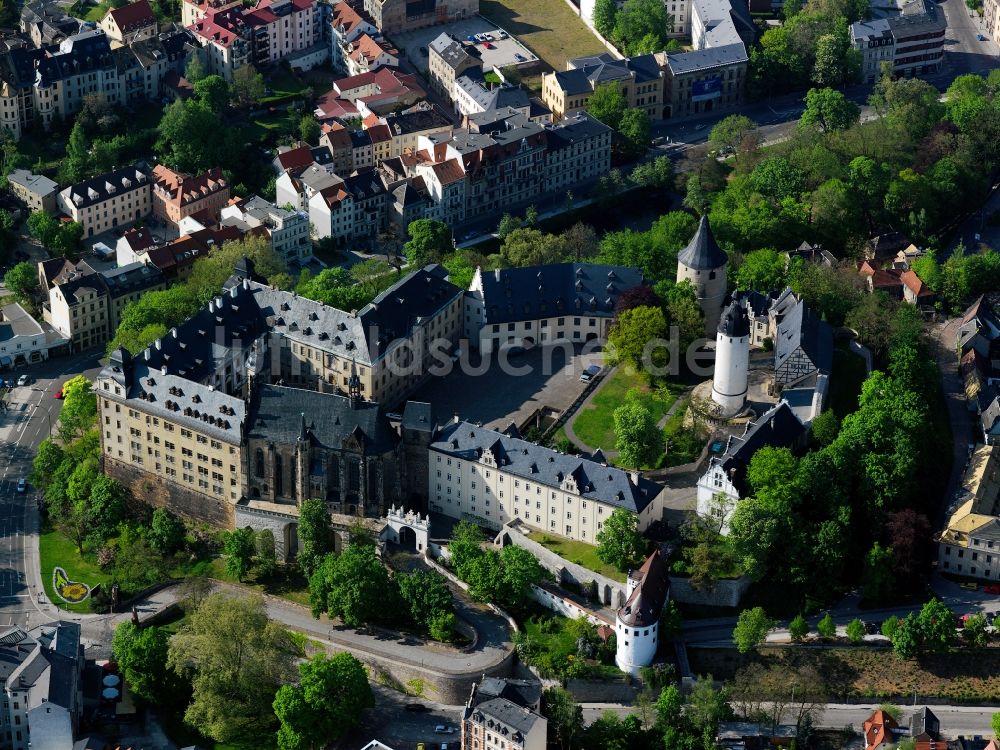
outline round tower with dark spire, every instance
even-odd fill
[[[681,252],[678,257],[677,282],[690,281],[694,287],[698,302],[704,314],[706,337],[715,336],[727,290],[727,267],[728,257],[715,240],[710,228],[707,217],[702,216],[695,234],[687,246]]]
[[[734,300],[723,312],[719,321],[716,338],[716,353],[712,393],[712,400],[720,406],[720,416],[730,417],[739,413],[745,405],[748,389],[749,339],[750,325],[746,310],[738,301]]]

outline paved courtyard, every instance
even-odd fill
[[[427,28],[405,33],[392,35],[391,40],[406,56],[419,71],[426,71],[429,67],[427,50],[431,42],[443,32],[447,32],[456,38],[464,41],[481,33],[491,34],[493,38],[489,43],[493,49],[484,47],[483,43],[475,43],[481,54],[485,71],[533,62],[538,59],[526,46],[509,34],[506,39],[500,39],[498,33],[502,29],[478,15],[450,24]]]
[[[484,365],[475,351],[466,355],[466,367],[458,367],[446,376],[432,378],[411,396],[411,400],[432,402],[437,420],[442,421],[457,413],[463,419],[482,423],[487,427],[502,429],[512,422],[519,425],[542,406],[561,412],[573,403],[587,385],[580,381],[580,375],[590,364],[602,364],[603,354],[599,352],[583,354],[577,349],[569,357],[562,347],[540,347],[530,351],[509,355],[507,368],[496,357]],[[518,375],[511,372],[511,368],[517,368]]]

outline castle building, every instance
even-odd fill
[[[616,613],[615,631],[617,647],[616,664],[624,672],[637,676],[641,667],[651,664],[656,654],[659,643],[659,619],[669,595],[669,583],[667,563],[657,548],[637,571],[630,571],[627,580],[627,598],[625,604]]]
[[[720,407],[720,416],[731,417],[740,412],[746,402],[748,387],[748,371],[750,340],[750,327],[746,309],[735,299],[726,309],[719,323],[716,340],[716,354],[712,392],[712,400]]]
[[[716,333],[727,289],[727,270],[728,256],[718,245],[711,231],[707,217],[702,216],[697,230],[688,245],[678,256],[677,282],[689,281],[693,284],[698,302],[704,314],[706,336],[713,337]]]
[[[530,528],[593,544],[604,523],[617,508],[624,508],[637,517],[640,532],[662,517],[664,488],[635,472],[631,473],[599,462],[561,453],[513,436],[456,419],[439,430],[429,448],[428,469],[428,506],[430,510],[458,519],[466,519],[496,531],[510,521],[519,520]]]

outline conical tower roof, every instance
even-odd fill
[[[750,326],[748,317],[745,308],[735,300],[723,311],[717,331],[721,334],[733,338],[737,338],[748,336],[750,331]]]
[[[728,257],[716,242],[712,233],[706,216],[702,216],[697,230],[690,242],[679,255],[678,260],[681,265],[697,270],[709,270],[721,268],[727,263]]]

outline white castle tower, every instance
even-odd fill
[[[750,330],[749,321],[744,307],[734,300],[723,313],[718,325],[716,344],[716,353],[712,393],[712,400],[720,406],[721,416],[730,417],[738,414],[745,404],[748,387],[749,339]]]
[[[616,665],[624,672],[637,676],[641,667],[651,664],[656,655],[659,643],[659,619],[669,595],[669,580],[667,566],[660,552],[657,548],[637,571],[630,571],[627,580],[627,601],[616,613]]]
[[[677,282],[690,281],[694,287],[698,302],[704,314],[706,336],[711,337],[716,330],[727,290],[727,267],[728,257],[715,240],[706,217],[702,216],[695,234],[685,249],[681,251],[678,257]]]

